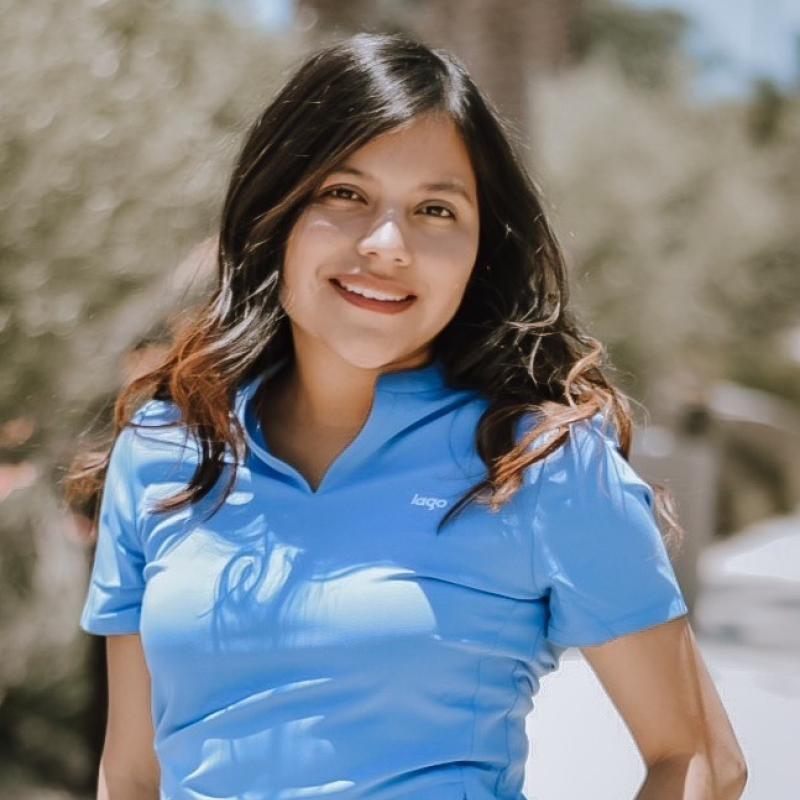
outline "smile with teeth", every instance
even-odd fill
[[[370,289],[365,289],[347,284],[347,283],[338,279],[333,279],[337,284],[347,291],[375,300],[397,302],[405,300],[413,296],[411,294],[403,296],[393,295]]]

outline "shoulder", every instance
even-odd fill
[[[599,412],[590,417],[571,423],[568,427],[568,436],[554,451],[526,467],[524,483],[540,491],[545,486],[562,499],[569,498],[572,503],[601,494],[611,499],[620,489],[637,488],[649,503],[653,501],[651,489],[622,454],[617,431],[611,419]],[[542,412],[525,414],[518,427],[518,440],[531,431],[541,422]],[[558,431],[548,431],[534,438],[527,449],[536,449],[557,436]]]
[[[184,422],[179,408],[172,401],[156,399],[151,399],[144,402],[133,414],[129,423],[120,431],[118,442],[125,451],[130,469],[136,471],[155,465],[174,464],[181,461],[196,462],[202,452],[199,444]]]
[[[154,427],[164,423],[170,423],[179,422],[181,418],[181,414],[179,409],[173,401],[153,398],[144,402],[134,413],[131,418],[133,422],[150,427]]]
[[[183,422],[180,410],[172,401],[150,399],[143,403],[134,413],[131,417],[130,423],[124,428],[120,435],[125,435],[130,442],[132,448],[145,447],[149,444],[160,445],[173,443],[186,437],[187,427]]]
[[[568,424],[568,434],[563,443],[542,460],[549,463],[575,460],[586,465],[609,446],[619,453],[619,438],[612,419],[604,416],[600,411],[592,416]],[[545,412],[538,410],[524,413],[518,421],[516,431],[516,442],[519,443],[542,423]],[[559,430],[549,430],[539,434],[528,443],[526,449],[530,451],[537,449],[561,435],[564,429]]]
[[[179,407],[172,401],[153,398],[144,402],[131,417],[131,424],[127,425],[120,434],[128,439],[132,459],[148,463],[166,463],[185,462],[196,466],[202,456],[202,447],[199,439],[186,423]],[[226,444],[223,459],[227,464],[239,464],[230,447]]]

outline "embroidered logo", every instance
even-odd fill
[[[437,508],[443,508],[448,505],[448,501],[444,499],[435,497],[427,497],[421,496],[416,493],[411,501],[411,505],[422,506],[432,511]]]

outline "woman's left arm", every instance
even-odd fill
[[[581,651],[628,727],[647,766],[647,776],[634,800],[735,800],[741,797],[748,776],[745,759],[713,682],[703,660],[687,617],[683,616],[671,621],[613,639],[601,645],[582,647]]]

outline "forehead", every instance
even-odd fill
[[[410,123],[377,136],[352,153],[335,168],[378,179],[417,181],[423,178],[435,182],[461,182],[468,191],[475,192],[475,177],[467,148],[455,122],[445,115],[426,115],[414,119]]]

